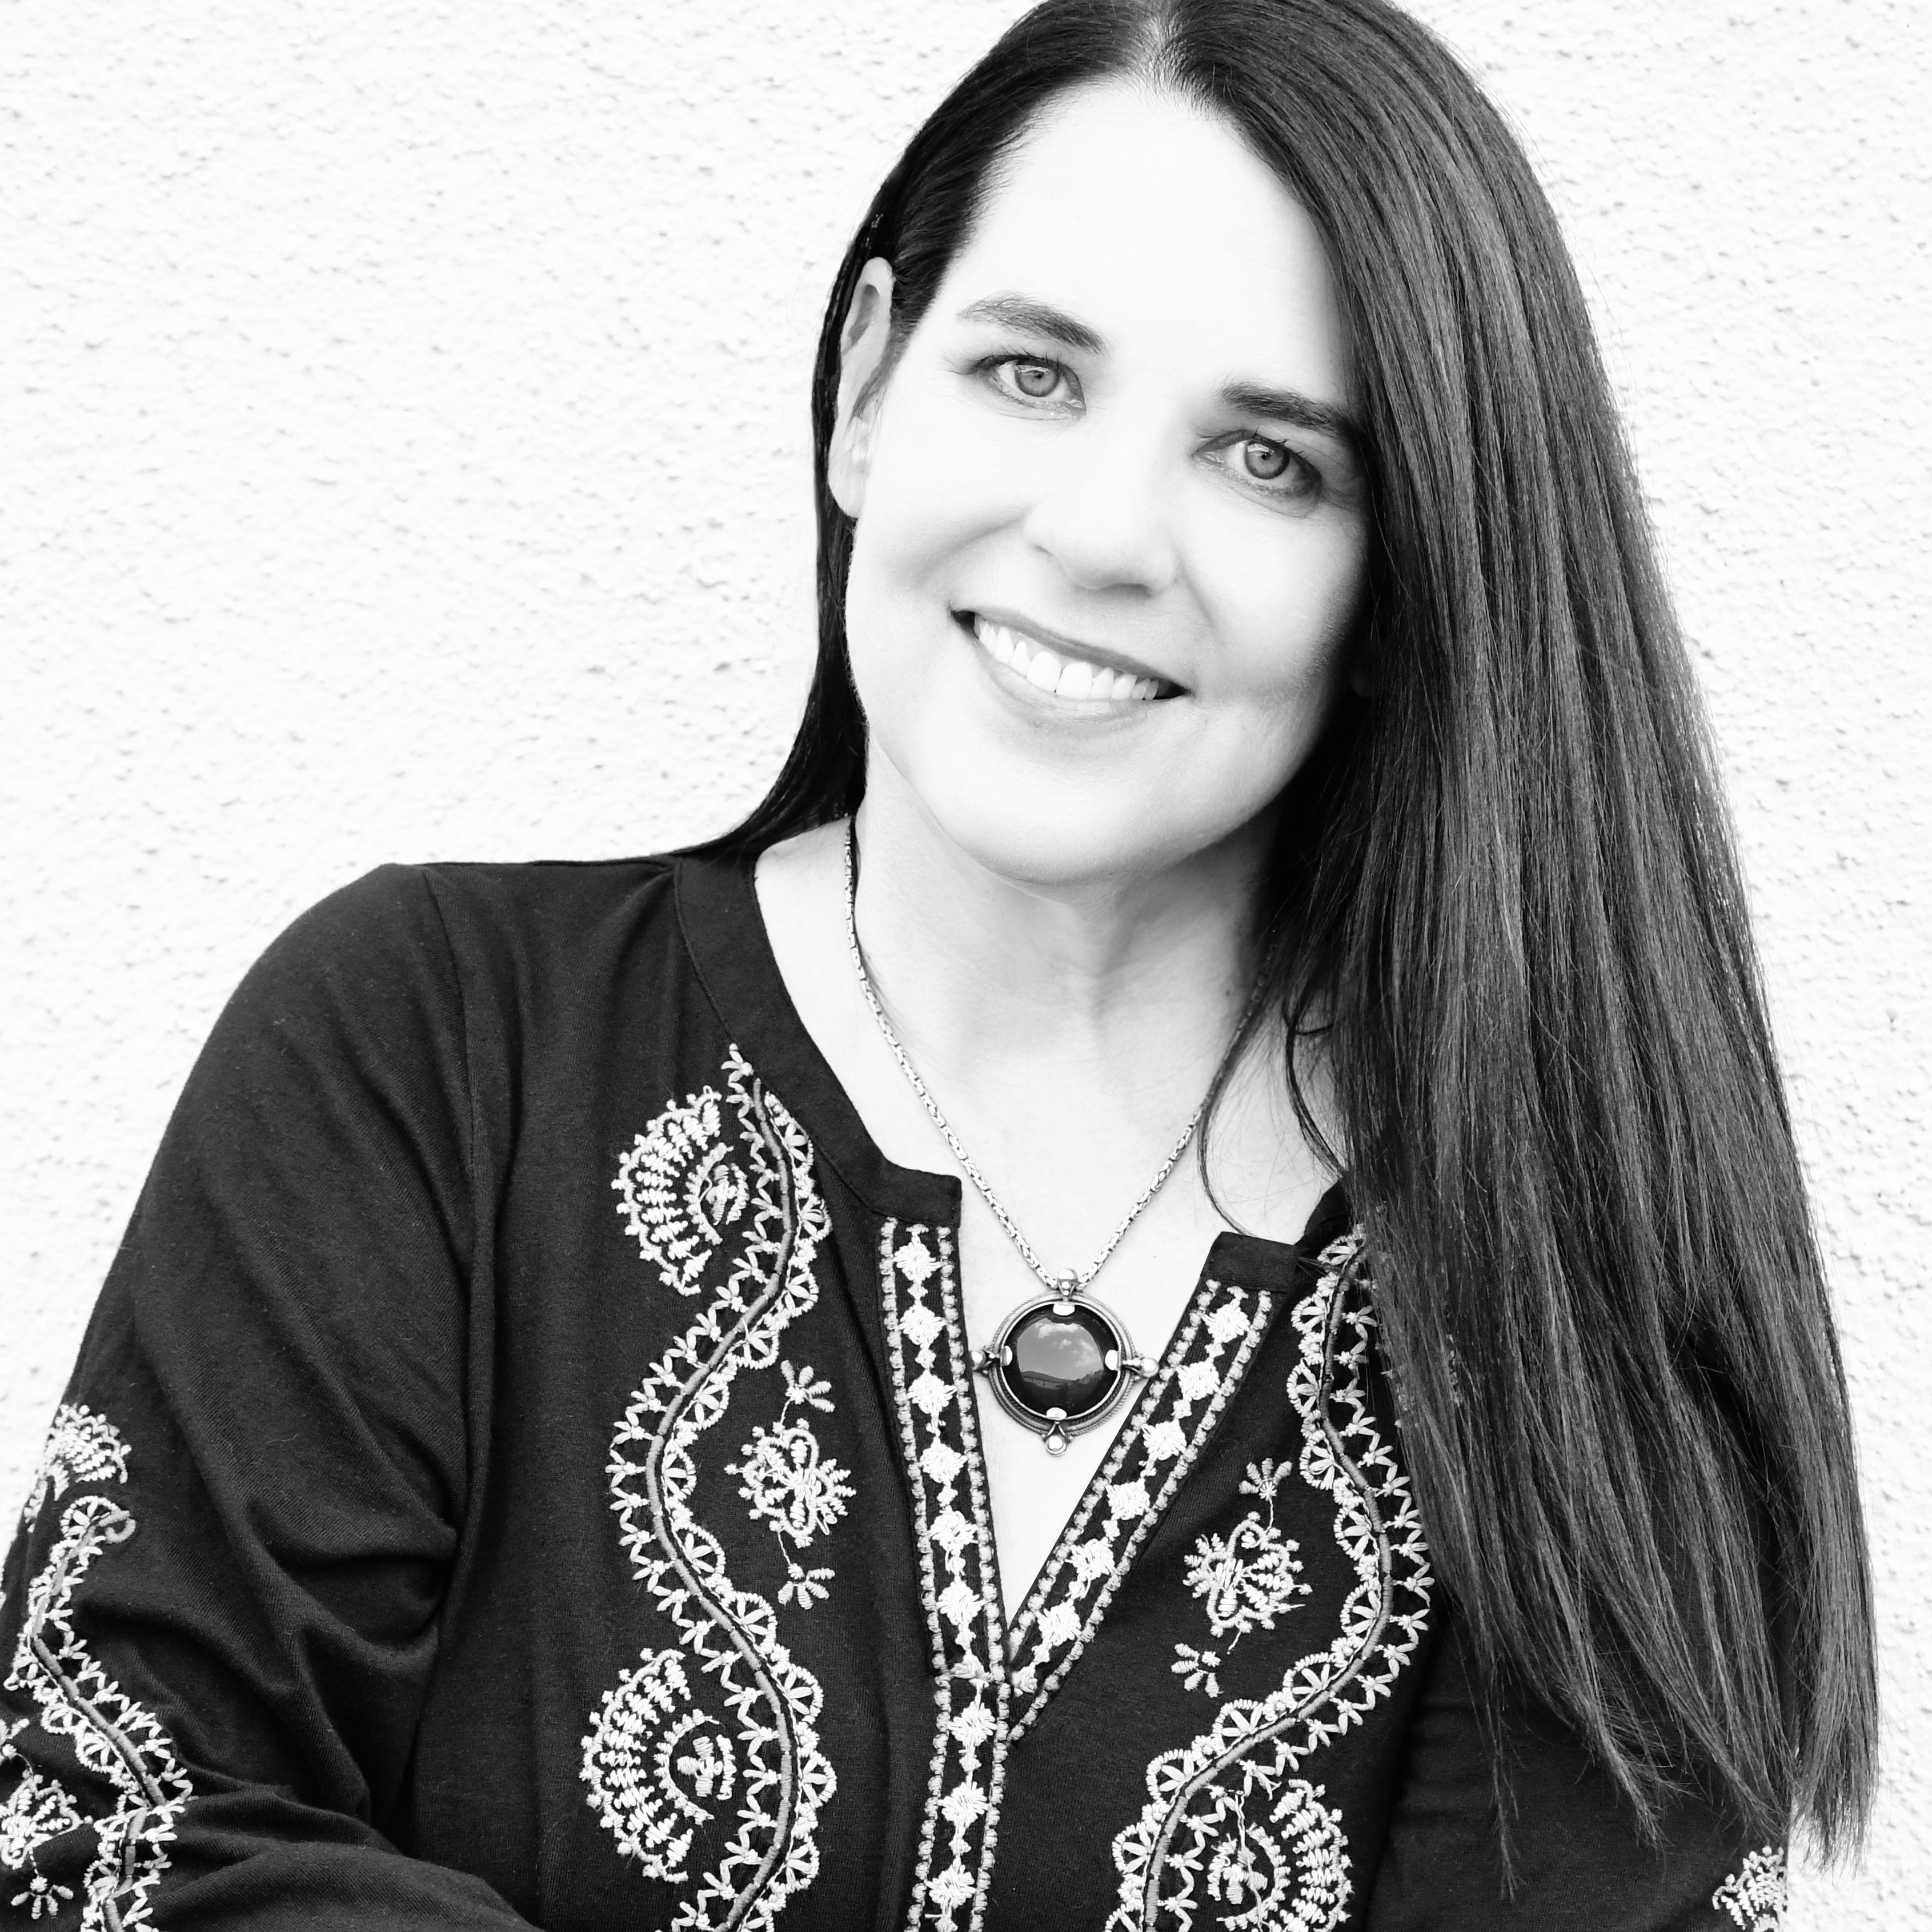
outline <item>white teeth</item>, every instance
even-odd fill
[[[1036,648],[1027,669],[1026,675],[1030,683],[1044,691],[1052,692],[1055,688],[1064,666],[1063,661],[1052,651],[1042,646]]]
[[[1066,658],[1008,626],[975,616],[973,628],[988,655],[1040,690],[1067,698],[1090,702],[1149,701],[1158,694],[1159,681]]]

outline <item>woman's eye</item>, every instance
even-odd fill
[[[1268,437],[1251,435],[1240,440],[1233,449],[1240,478],[1262,487],[1267,494],[1299,498],[1319,494],[1322,482],[1322,472],[1308,459],[1288,446]]]
[[[1249,439],[1242,446],[1242,462],[1247,473],[1258,481],[1272,482],[1280,477],[1290,464],[1290,452],[1277,443],[1258,437]]]
[[[1059,363],[1045,359],[1008,356],[992,358],[980,365],[1000,390],[1017,399],[1030,402],[1072,403],[1078,400],[1078,388],[1070,373]]]

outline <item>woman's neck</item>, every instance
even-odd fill
[[[888,768],[875,774],[858,818],[857,928],[874,989],[916,1065],[956,1096],[1024,1078],[1032,1086],[1048,1069],[1129,1071],[1139,1092],[1206,1084],[1245,1006],[1254,974],[1253,913],[1265,848],[1261,829],[1176,864],[1075,880],[1016,880],[994,871],[947,836]]]
[[[860,814],[857,928],[868,973],[896,1034],[956,1133],[1023,1226],[1052,1230],[1057,1256],[1070,1264],[1094,1252],[1166,1153],[1214,1078],[1248,1000],[1254,968],[1252,908],[1258,861],[1217,851],[1174,872],[1070,886],[1012,880],[979,863],[875,782]],[[782,977],[800,1018],[881,1150],[900,1165],[944,1171],[953,1162],[868,1010],[846,940],[845,826],[838,824],[788,838],[760,854],[755,877],[760,910]],[[1175,1175],[1146,1216],[1189,1252],[1227,1222],[1292,1241],[1328,1180],[1321,1160],[1305,1141],[1282,1080],[1280,1023],[1267,1017],[1237,1067],[1215,1118],[1215,1196],[1206,1196],[1190,1166]]]

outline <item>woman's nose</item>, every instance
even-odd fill
[[[1027,539],[1054,559],[1073,584],[1088,591],[1128,587],[1156,592],[1173,582],[1178,562],[1172,526],[1174,488],[1153,438],[1124,424],[1106,428],[1089,422],[1066,438],[1024,523]]]

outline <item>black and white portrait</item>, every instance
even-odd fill
[[[382,1927],[416,1932],[1893,1932],[1928,1921],[1932,1346],[1921,1194],[1931,1159],[1932,777],[1927,776],[1932,34],[1896,0],[664,0],[483,9],[20,3],[6,26],[0,440],[0,1922],[54,1932]]]

